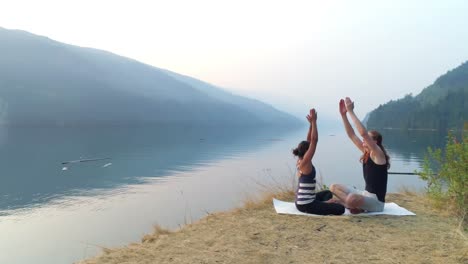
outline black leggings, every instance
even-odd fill
[[[321,215],[340,215],[345,212],[345,208],[343,205],[335,203],[327,203],[323,202],[332,198],[333,194],[330,191],[327,190],[316,193],[316,198],[312,203],[301,205],[296,204],[297,209],[302,212],[307,213]]]

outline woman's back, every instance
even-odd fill
[[[365,188],[366,191],[376,194],[379,201],[385,202],[385,194],[386,196],[388,177],[387,164],[380,165],[375,163],[371,158],[368,158],[366,162],[363,165],[363,173],[366,185]]]
[[[306,174],[302,174],[302,172],[299,173],[301,174],[299,177],[297,189],[296,194],[296,204],[302,205],[310,203],[314,201],[315,200],[316,190],[315,191],[316,185],[316,179],[315,175],[316,175],[315,169],[316,168],[312,167],[312,171],[310,173]]]

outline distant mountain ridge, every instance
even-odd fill
[[[370,113],[367,125],[374,128],[400,128],[405,129],[409,128],[418,129],[437,129],[442,130],[456,128],[461,129],[468,120],[468,62],[465,63],[441,76],[431,85],[426,88],[417,96],[407,95],[403,98],[381,105]]]
[[[177,79],[195,88],[201,92],[205,93],[211,97],[226,103],[229,103],[239,107],[244,108],[251,109],[251,114],[255,117],[265,121],[269,123],[275,123],[277,119],[284,120],[290,118],[290,115],[286,113],[280,111],[267,104],[255,99],[252,99],[237,95],[235,95],[221,88],[205,82],[198,80],[194,78],[169,71],[166,70],[167,73]]]
[[[218,124],[241,125],[276,124],[287,125],[300,123],[296,118],[258,101],[230,94],[216,87],[195,79],[164,70],[104,51],[65,44],[23,31],[0,29],[0,123],[6,125],[83,125],[106,124],[126,125],[139,124]]]

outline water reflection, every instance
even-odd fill
[[[381,130],[384,141],[384,145],[388,148],[389,151],[395,153],[398,158],[406,162],[411,162],[415,160],[422,160],[427,151],[427,147],[436,148],[442,148],[445,144],[447,134],[446,132],[434,131],[410,130]]]
[[[413,173],[421,170],[422,163],[427,151],[428,147],[435,148],[442,148],[445,144],[447,133],[439,131],[409,130],[381,130],[383,140],[391,158],[391,165],[390,172],[405,173]],[[388,189],[391,192],[400,191],[402,188],[416,191],[420,191],[428,184],[415,175],[399,175],[391,174],[389,176]]]
[[[92,190],[112,189],[124,185],[142,183],[147,179],[190,169],[197,165],[210,163],[222,158],[235,156],[242,152],[255,149],[269,144],[269,140],[277,138],[291,130],[282,128],[220,127],[166,126],[137,128],[117,127],[46,128],[0,128],[0,194],[0,213],[4,214],[8,211],[46,203],[53,199],[67,195],[87,195]],[[84,158],[110,158],[103,160],[62,165],[64,161],[75,160]]]

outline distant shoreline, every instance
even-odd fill
[[[389,130],[414,131],[425,131],[434,132],[441,131],[439,132],[449,131],[453,132],[464,131],[468,131],[468,130],[460,129],[451,129],[441,130],[433,128],[401,128],[387,127],[381,128],[371,127],[371,129],[376,129]]]
[[[438,131],[437,129],[429,128],[405,128],[407,129],[403,128],[398,128],[386,127],[382,129],[389,130],[408,130],[425,131]]]

